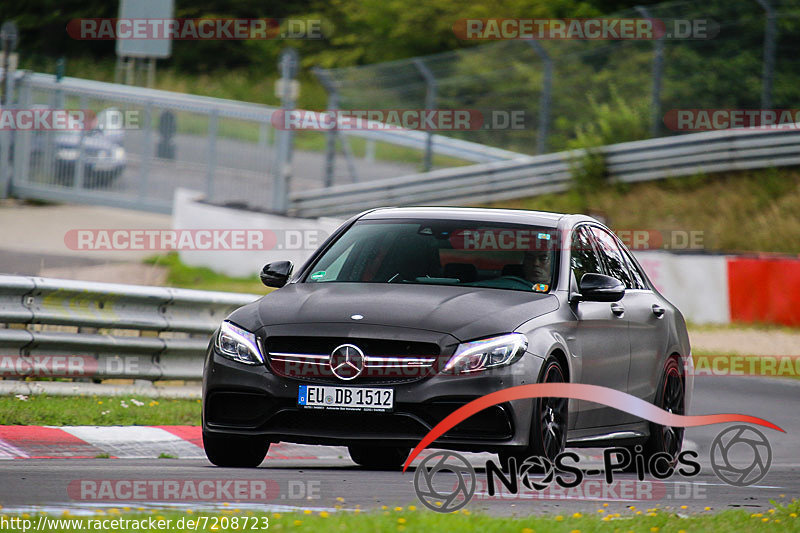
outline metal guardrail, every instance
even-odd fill
[[[204,114],[213,109],[219,117],[249,120],[270,123],[274,112],[281,111],[279,107],[140,87],[66,77],[57,82],[54,75],[30,73],[23,78],[25,83],[33,88],[62,91],[67,94],[78,95],[99,100],[123,102],[142,106],[153,105],[178,110]],[[492,147],[443,135],[433,135],[434,153],[460,158],[468,161],[481,162],[497,161],[518,157],[519,153]],[[392,127],[384,130],[376,129],[352,129],[344,128],[340,130],[342,134],[424,150],[428,136],[426,132]]]
[[[568,190],[571,183],[571,165],[578,163],[585,152],[578,150],[519,158],[500,162],[474,165],[400,177],[297,192],[290,195],[290,213],[296,216],[339,216],[354,213],[379,205],[470,205]],[[771,130],[761,129],[738,129],[698,133],[610,145],[599,149],[605,156],[610,181],[635,182],[705,173],[796,165],[800,165],[800,123],[789,128]]]
[[[1,377],[18,377],[28,369],[31,376],[86,378],[95,380],[111,378],[154,380],[197,380],[202,378],[203,356],[209,341],[209,335],[233,309],[257,299],[258,295],[77,281],[17,276],[0,276],[0,324],[5,325],[0,334],[0,373]],[[51,366],[57,359],[59,367]]]

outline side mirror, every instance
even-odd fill
[[[609,302],[614,302],[618,301],[624,296],[625,288],[624,284],[616,278],[601,274],[591,273],[587,273],[582,276],[579,284],[580,296],[576,299],[582,301]]]
[[[264,266],[260,274],[260,279],[265,286],[279,288],[285,286],[293,270],[293,263],[290,261],[279,261],[270,263]]]

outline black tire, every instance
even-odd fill
[[[231,467],[254,468],[259,466],[265,458],[269,449],[269,442],[263,437],[258,437],[231,435],[220,435],[203,432],[203,439],[204,449],[207,457],[212,464],[222,467]]]
[[[533,408],[533,415],[528,447],[522,448],[512,448],[498,453],[501,465],[505,470],[510,457],[514,457],[518,465],[527,458],[534,456],[544,458],[551,462],[565,449],[568,424],[568,398],[535,398]],[[545,362],[539,383],[551,383],[566,382],[566,374],[561,364],[556,358],[550,358]]]
[[[370,469],[399,469],[408,457],[411,448],[399,447],[379,447],[357,446],[350,446],[348,449],[351,459],[360,466]]]
[[[654,404],[664,410],[681,415],[685,415],[685,384],[678,360],[674,357],[670,357],[666,363],[658,387]],[[645,470],[649,472],[649,462],[653,455],[667,453],[672,457],[670,464],[674,467],[682,448],[684,429],[665,426],[649,422],[650,434],[648,438],[641,446],[640,452],[644,459]],[[635,458],[637,447],[627,447]],[[629,471],[634,471],[632,461]]]

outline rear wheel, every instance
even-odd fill
[[[505,468],[510,457],[514,457],[519,466],[526,458],[533,456],[544,458],[553,463],[558,455],[565,450],[568,422],[568,398],[535,398],[528,448],[510,449],[499,453],[501,465]],[[550,358],[545,364],[540,383],[561,383],[566,382],[566,373],[556,358]]]
[[[219,435],[203,432],[203,443],[205,452],[210,462],[217,466],[224,467],[234,467],[255,468],[262,463],[269,450],[269,442],[263,437],[231,435]]]
[[[400,447],[378,447],[356,446],[349,446],[348,450],[351,458],[354,462],[363,467],[373,469],[396,469],[402,466],[410,452],[410,448]]]
[[[650,459],[657,454],[666,454],[670,457],[669,462],[671,466],[675,466],[683,445],[684,428],[664,426],[650,422],[650,434],[647,440],[641,447],[645,468],[649,471]],[[684,402],[685,396],[684,381],[677,358],[671,357],[666,364],[660,381],[655,400],[655,405],[670,413],[681,415],[685,414]],[[629,447],[633,458],[636,454],[636,449]]]

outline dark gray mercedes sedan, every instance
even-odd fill
[[[391,468],[402,464],[415,444],[450,413],[474,399],[505,388],[541,382],[566,382],[600,385],[628,393],[678,415],[687,412],[692,389],[690,347],[684,319],[678,310],[657,292],[632,254],[610,230],[591,217],[530,211],[429,207],[373,209],[347,220],[298,270],[288,261],[265,265],[261,281],[278,289],[230,314],[213,336],[206,356],[203,386],[203,441],[209,461],[220,466],[259,466],[273,442],[346,445],[353,461],[368,468]],[[667,453],[676,458],[682,447],[683,429],[661,426],[597,403],[559,398],[539,398],[502,403],[486,409],[455,426],[433,443],[436,448],[499,453],[501,458],[539,456],[552,459],[566,447],[639,446],[644,456]]]

